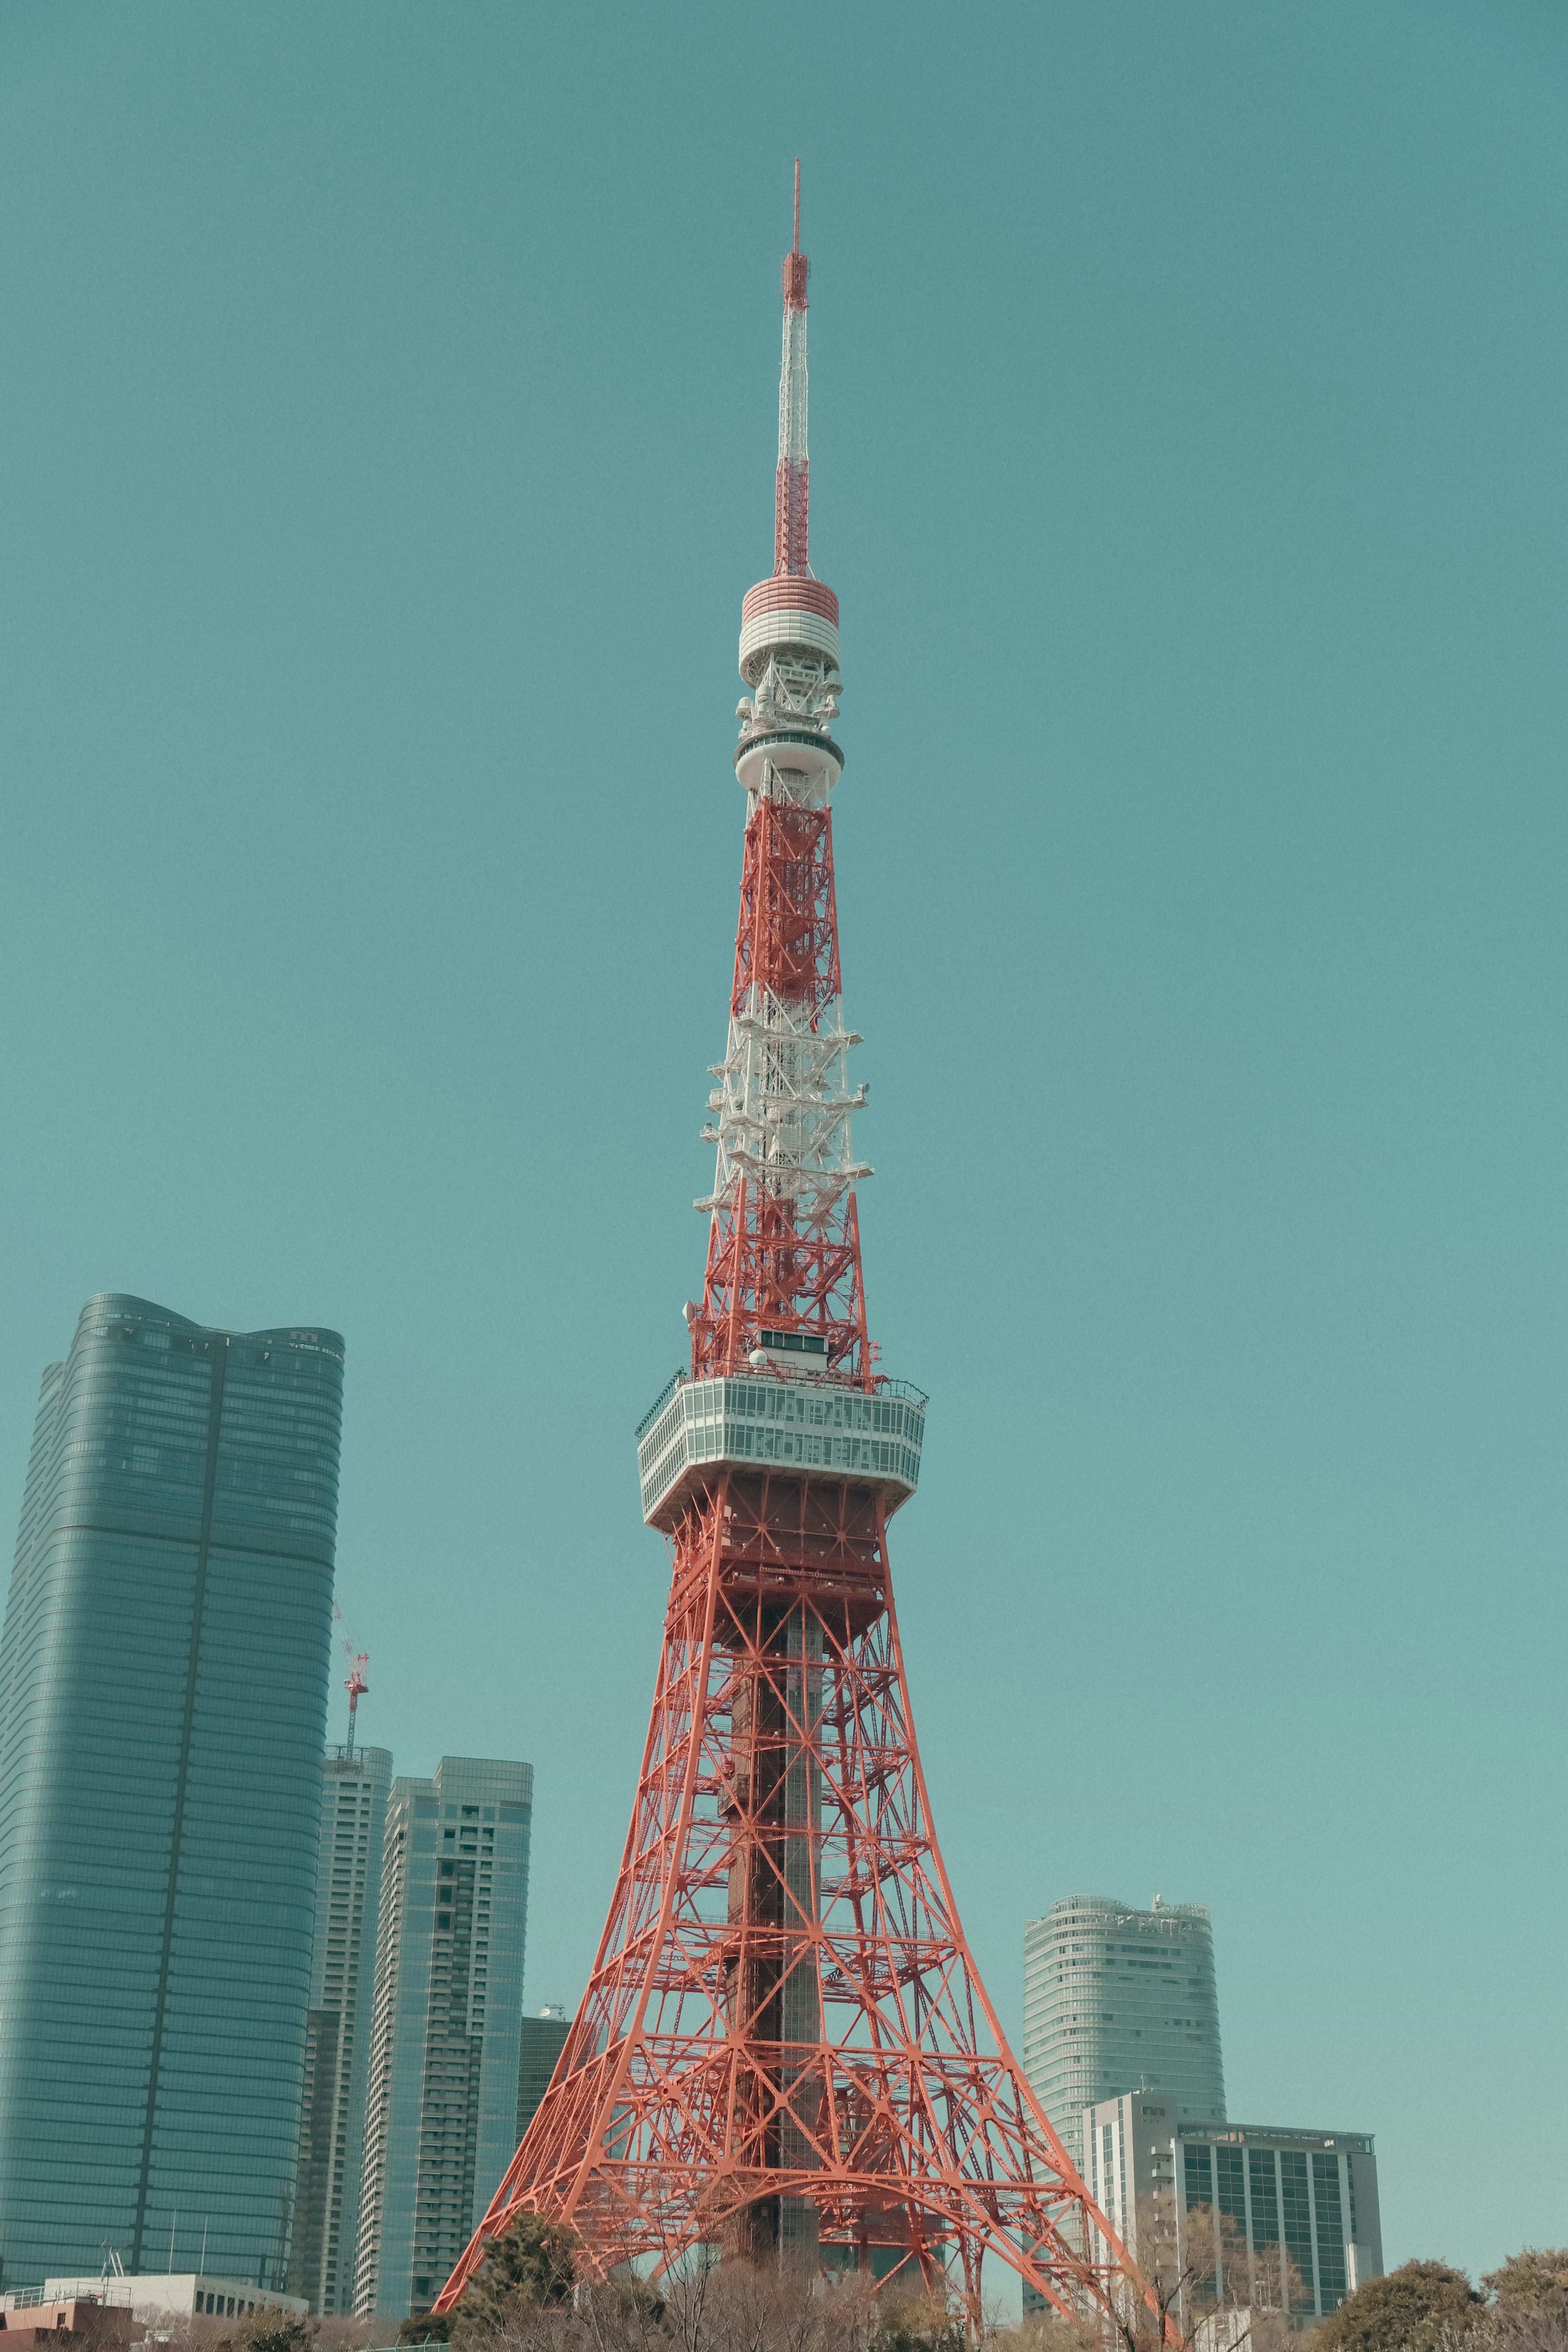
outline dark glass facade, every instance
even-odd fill
[[[1179,2125],[1177,2135],[1187,2211],[1216,2204],[1236,2232],[1224,2263],[1239,2262],[1245,2246],[1249,2275],[1245,2288],[1233,2279],[1227,2291],[1268,2306],[1284,2286],[1295,2326],[1305,2326],[1333,2312],[1355,2284],[1383,2274],[1375,2158],[1371,2136],[1292,2132],[1257,2126]],[[1289,2257],[1282,2282],[1278,2257],[1281,2247]]]
[[[547,2091],[571,2025],[562,2011],[554,2010],[523,2018],[520,2027],[516,2141],[519,2146]]]
[[[148,1302],[110,1293],[88,1302],[68,1359],[45,1374],[0,1653],[0,2251],[5,2288],[99,2269],[107,2245],[135,2273],[173,2265],[204,2270],[281,2288],[287,2273],[311,1967],[341,1406],[342,1339],[319,1328],[233,1334],[202,1328]]]

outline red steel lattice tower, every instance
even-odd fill
[[[856,1210],[852,1117],[866,1097],[847,1077],[853,1035],[841,1020],[830,801],[844,762],[832,733],[841,689],[837,599],[808,569],[806,257],[800,249],[798,165],[795,243],[786,260],[774,572],[743,598],[737,774],[747,802],[728,1035],[704,1135],[717,1147],[703,1302],[686,1309],[691,1354],[638,1431],[643,1517],[670,1539],[673,1573],[653,1708],[622,1866],[591,1975],[548,2093],[437,2310],[453,2306],[492,2237],[522,2210],[570,2222],[601,2269],[628,2259],[664,2265],[700,2242],[747,2257],[910,2266],[931,2287],[956,2270],[973,2313],[987,2252],[1061,2306],[1105,2300],[1125,2259],[1015,2063],[970,1957],[938,1850],[911,1717],[889,1566],[886,1523],[917,1485],[925,1397],[882,1372],[868,1339]]]

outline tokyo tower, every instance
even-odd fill
[[[702,1304],[686,1307],[691,1353],[637,1432],[643,1518],[669,1538],[673,1571],[652,1712],[621,1870],[590,1979],[547,2095],[436,2310],[451,2309],[492,2238],[522,2210],[570,2223],[596,2267],[667,2265],[698,2244],[745,2259],[858,2266],[936,2289],[951,2278],[977,2316],[982,2256],[998,2255],[1059,2307],[1107,2306],[1125,2259],[1013,2059],[967,1946],[937,1844],[911,1714],[888,1556],[887,1523],[917,1486],[926,1398],[880,1369],[865,1318],[852,1121],[866,1095],[847,1075],[855,1036],[842,1020],[830,803],[845,761],[835,738],[841,687],[838,599],[808,567],[807,257],[800,248],[797,164],[794,246],[786,257],[773,572],[743,597],[736,778],[747,796],[740,900],[727,1037],[703,1133],[717,1148]]]

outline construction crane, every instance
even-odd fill
[[[364,1671],[369,1662],[369,1654],[358,1651],[339,1606],[334,1602],[332,1618],[341,1630],[341,1647],[350,1670],[343,1685],[349,1695],[349,1712],[346,1759],[353,1758],[357,1706],[360,1696],[367,1693],[369,1688]]]

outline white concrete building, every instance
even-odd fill
[[[197,2273],[131,2274],[110,2273],[75,2277],[51,2277],[43,2284],[46,2300],[92,2299],[114,2308],[130,2308],[133,2319],[145,2325],[156,2337],[160,2326],[171,2321],[198,2315],[235,2317],[260,2308],[277,2309],[301,2316],[308,2312],[306,2299],[260,2286],[254,2281]],[[0,2309],[17,2308],[17,2297],[0,2295]]]

